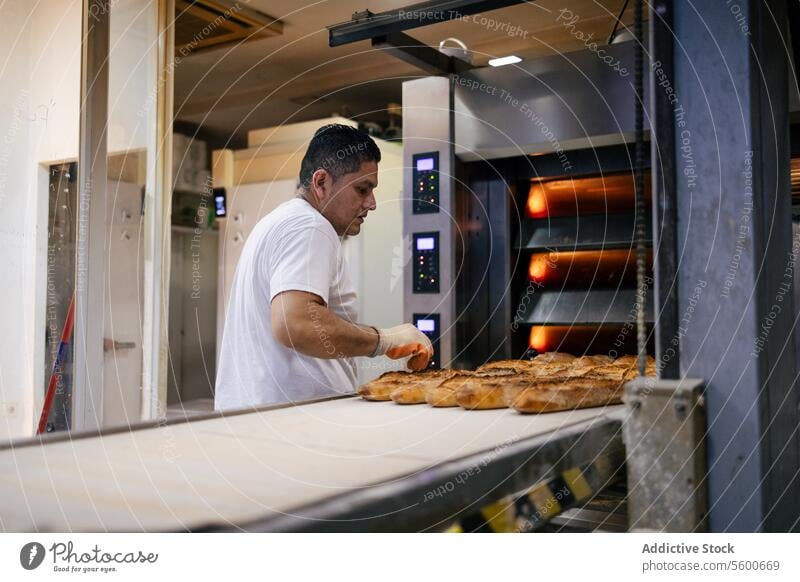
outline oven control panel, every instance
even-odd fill
[[[439,354],[440,352],[439,342],[440,334],[440,317],[439,313],[425,314],[413,313],[413,322],[416,327],[429,338],[433,346],[434,353],[429,363],[428,368],[432,368],[436,369],[440,368]]]
[[[415,154],[412,159],[413,167],[413,191],[412,214],[421,214],[438,213],[440,204],[439,179],[439,152],[430,152],[429,153]]]
[[[413,274],[413,293],[440,293],[440,269],[439,232],[413,233]]]

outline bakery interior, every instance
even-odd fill
[[[43,0],[34,7],[5,3],[0,14],[20,34],[0,41],[13,57],[3,70],[0,167],[0,221],[7,276],[0,303],[0,531],[291,532],[795,532],[800,530],[800,334],[800,282],[795,269],[800,238],[800,3],[738,0],[738,4],[623,0],[392,0],[310,3],[281,0]],[[301,158],[316,129],[330,122],[351,125],[371,135],[381,151],[377,205],[359,235],[343,241],[361,320],[380,327],[410,322],[430,338],[435,352],[426,371],[410,373],[397,361],[381,358],[359,361],[357,392],[220,413],[214,410],[214,382],[231,282],[243,247],[258,220],[295,195]]]

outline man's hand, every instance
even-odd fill
[[[411,324],[404,324],[395,327],[380,329],[379,334],[380,338],[376,352],[376,355],[384,354],[393,359],[399,359],[411,356],[407,364],[411,370],[423,370],[428,364],[433,354],[433,347],[428,337]]]

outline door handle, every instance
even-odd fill
[[[136,349],[136,342],[131,342],[117,341],[109,338],[104,338],[104,352],[121,350]]]

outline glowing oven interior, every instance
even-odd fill
[[[593,353],[636,353],[635,311],[636,263],[634,215],[635,209],[634,176],[632,172],[577,177],[531,180],[527,189],[523,230],[536,233],[528,245],[522,245],[519,265],[527,268],[527,274],[518,274],[521,301],[547,305],[548,309],[528,309],[527,327],[519,330],[528,348],[540,352],[559,350],[576,354]],[[650,174],[645,176],[648,223],[650,210]],[[652,278],[652,247],[648,239],[647,276]],[[581,236],[590,229],[592,237]]]

